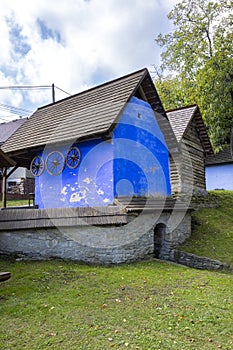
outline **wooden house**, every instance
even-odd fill
[[[162,197],[171,195],[169,167],[169,156],[168,147],[173,150],[177,150],[176,140],[167,120],[163,107],[147,70],[143,69],[137,72],[104,84],[38,109],[16,133],[4,144],[3,148],[17,163],[30,168],[35,177],[35,204],[40,208],[74,207],[87,206],[104,206],[113,204],[115,199],[122,196],[137,197]]]
[[[175,135],[180,148],[180,154],[175,157],[171,158],[170,166],[171,178],[171,184],[173,193],[202,193],[206,191],[205,168],[205,161],[206,157],[213,154],[212,147],[207,132],[206,128],[199,109],[197,105],[194,105],[172,110],[166,112],[168,118]]]
[[[209,146],[204,133],[199,141],[192,141],[198,130],[188,131],[194,123],[194,127],[201,124],[200,133],[204,127],[195,106],[179,138],[173,131],[174,125],[170,124],[147,68],[138,71],[40,108],[4,143],[3,150],[20,166],[24,166],[31,170],[35,177],[35,203],[38,208],[24,209],[8,209],[0,211],[0,252],[9,253],[17,252],[27,257],[48,258],[52,257],[67,258],[97,263],[116,263],[127,262],[153,256],[165,259],[174,259],[174,248],[188,238],[191,232],[191,215],[187,205],[172,198],[171,183],[175,190],[184,190],[181,182],[173,183],[177,176],[180,182],[186,180],[180,157],[185,157],[179,153],[189,141],[195,155],[201,156],[204,152],[199,143],[205,148]],[[194,156],[194,164],[199,172],[199,165]],[[178,164],[175,174],[172,161]],[[172,119],[171,111],[168,116]],[[172,176],[170,181],[170,168]],[[202,181],[200,187],[205,185]]]

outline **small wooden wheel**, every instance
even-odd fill
[[[44,169],[44,160],[39,156],[35,156],[32,160],[30,165],[30,169],[31,173],[35,176],[39,176],[43,173]]]
[[[61,152],[57,151],[52,151],[54,152],[49,153],[46,159],[46,164],[45,164],[47,172],[51,175],[56,176],[62,173],[62,172],[64,168],[64,156]]]
[[[75,147],[71,147],[69,151],[67,152],[66,159],[66,163],[68,167],[72,169],[76,168],[80,164],[81,158],[81,153],[79,149],[80,148]]]

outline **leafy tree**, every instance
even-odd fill
[[[168,110],[185,106],[186,105],[195,104],[196,102],[195,96],[192,84],[190,84],[190,80],[186,79],[181,79],[180,76],[173,77],[171,74],[165,77],[159,73],[159,77],[155,80],[156,88],[163,103],[165,110]]]
[[[183,104],[198,103],[209,130],[209,134],[213,145],[216,150],[222,147],[223,144],[229,142],[230,130],[233,124],[233,0],[183,0],[174,7],[172,11],[168,14],[168,18],[173,21],[174,29],[171,33],[164,35],[160,34],[156,39],[157,44],[163,48],[161,69],[161,73],[156,81],[156,86],[163,102],[166,108],[176,108]]]

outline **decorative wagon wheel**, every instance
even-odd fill
[[[81,153],[79,149],[80,148],[75,147],[71,147],[69,151],[67,152],[66,159],[66,163],[68,167],[72,169],[76,168],[80,164],[81,158]]]
[[[35,176],[39,176],[43,173],[44,169],[44,160],[39,156],[35,156],[32,160],[30,165],[30,169],[31,173]]]
[[[49,153],[46,159],[46,164],[45,164],[47,172],[51,175],[56,176],[62,173],[65,164],[64,161],[64,156],[61,152],[57,151],[52,151],[54,152]]]

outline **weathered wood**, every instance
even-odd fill
[[[231,146],[229,143],[224,149],[220,151],[216,154],[214,155],[208,156],[205,162],[206,165],[212,165],[221,164],[232,163],[233,161],[233,156],[231,153]],[[232,143],[233,145],[233,140]]]
[[[135,197],[131,198],[127,197],[120,197],[114,200],[117,202],[125,206],[127,212],[142,211],[168,211],[175,210],[179,211],[179,210],[183,211],[188,209],[186,203],[183,202],[172,197],[161,198],[157,198]]]
[[[11,230],[20,230],[29,228],[36,229],[40,228],[57,227],[70,227],[79,226],[96,225],[100,226],[105,225],[111,225],[126,224],[127,222],[125,214],[120,216],[114,216],[94,217],[90,218],[86,217],[80,218],[58,218],[44,219],[44,218],[32,220],[10,221],[0,222],[1,226],[0,231]]]
[[[3,172],[2,185],[2,208],[6,208],[6,200],[7,184],[7,168],[5,168],[7,167],[3,168]]]
[[[116,206],[111,207],[91,208],[64,208],[42,209],[10,209],[0,210],[0,230],[14,230],[30,228],[59,227],[65,226],[64,227],[88,225],[109,225],[126,224],[127,222],[126,210],[124,208],[120,208]]]
[[[198,189],[205,190],[206,186],[204,163],[206,155],[213,153],[210,141],[202,118],[198,107],[196,105],[182,108],[167,112],[168,117],[170,121],[179,144],[182,155],[181,159],[177,158],[176,167],[171,160],[170,162],[171,182],[173,191],[178,189],[178,193],[180,189],[195,187],[193,188]],[[179,172],[180,177],[176,176]]]
[[[205,184],[206,186],[205,180],[204,157],[205,159],[203,146],[201,141],[200,136],[197,130],[195,119],[193,119],[190,124],[185,133],[182,140],[186,147],[182,147],[183,152],[182,173],[182,179],[185,183],[201,189],[205,189]]]

